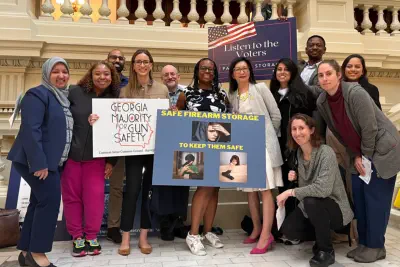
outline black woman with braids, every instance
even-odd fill
[[[229,104],[226,93],[219,87],[217,68],[215,62],[207,58],[202,58],[195,66],[193,78],[191,83],[180,95],[177,102],[177,108],[180,110],[185,110],[211,112],[227,112]],[[204,216],[204,241],[209,243],[213,248],[222,248],[223,244],[215,234],[211,231],[217,208],[219,188],[211,187],[198,187],[193,197],[191,209],[191,218],[192,222],[190,231],[187,236],[186,241],[192,253],[200,256],[207,255],[201,240],[203,239],[199,234],[199,228],[201,220]]]

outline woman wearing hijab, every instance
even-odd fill
[[[17,248],[22,251],[18,258],[20,266],[29,266],[33,267],[44,266],[54,266],[44,254],[51,251],[59,209],[61,196],[60,183],[60,169],[68,156],[72,137],[73,119],[69,109],[70,103],[67,97],[68,93],[67,86],[70,77],[68,63],[63,59],[56,56],[47,60],[42,67],[42,81],[40,85],[27,91],[23,98],[20,106],[21,114],[21,124],[19,133],[9,153],[8,158],[17,171],[31,187],[30,203],[27,210],[19,242]]]

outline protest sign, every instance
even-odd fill
[[[92,105],[93,113],[99,115],[99,119],[93,126],[93,157],[100,157],[125,156],[134,155],[154,154],[157,109],[169,109],[169,99],[93,99]]]
[[[264,116],[254,115],[184,111],[170,111],[164,110],[158,112],[156,142],[156,149],[153,172],[153,185],[200,186],[229,187],[258,188],[266,188],[266,173],[265,120]]]
[[[229,82],[229,66],[232,60],[238,57],[246,57],[251,61],[256,80],[270,80],[277,62],[280,58],[289,58],[297,63],[297,43],[296,22],[296,18],[290,18],[286,21],[274,20],[269,20],[258,22],[251,22],[243,24],[237,24],[212,27],[208,28],[208,56],[216,62],[219,73],[219,78],[220,82]]]

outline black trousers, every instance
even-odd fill
[[[283,187],[278,187],[279,194],[280,193],[282,193],[288,189],[291,189],[295,187],[294,184],[295,186],[294,182],[289,181],[288,178],[288,174],[290,170],[290,169],[286,162],[284,162],[284,163],[281,167],[282,171],[282,175],[283,183],[284,183]],[[286,200],[285,205],[286,217],[288,217],[290,213],[291,213],[296,209],[298,202],[296,198],[292,197],[291,197]]]
[[[30,173],[28,167],[19,163],[13,162],[13,166],[29,185],[31,188],[30,201],[24,221],[20,238],[17,247],[20,250],[38,253],[46,253],[52,251],[53,239],[55,233],[61,198],[60,177],[60,170],[48,172],[48,176],[45,180],[41,180]]]
[[[152,184],[153,165],[154,155],[141,155],[137,156],[125,156],[126,180],[126,189],[123,196],[121,219],[120,229],[125,232],[131,231],[133,227],[137,201],[141,190],[142,190],[141,217],[140,215],[140,228],[144,229],[148,229],[152,228],[150,215],[148,194]],[[143,168],[145,169],[143,174]]]
[[[341,211],[338,204],[332,198],[320,198],[308,197],[303,200],[304,208],[308,218],[305,217],[301,209],[298,207],[286,218],[281,227],[281,231],[288,239],[298,239],[306,241],[316,241],[316,244],[319,250],[329,252],[333,250],[331,239],[331,230],[337,230],[343,228],[343,220]]]

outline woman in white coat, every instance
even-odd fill
[[[275,100],[268,87],[263,83],[257,83],[255,79],[251,63],[247,58],[241,57],[231,61],[229,71],[230,83],[229,100],[232,105],[234,113],[241,113],[261,115],[265,115],[266,131],[267,138],[266,143],[266,188],[248,189],[243,189],[243,191],[248,192],[248,200],[250,212],[254,227],[251,235],[242,243],[249,244],[258,242],[256,247],[251,250],[250,254],[262,254],[267,252],[268,248],[274,240],[271,231],[275,213],[275,207],[271,189],[278,187],[283,185],[281,169],[283,162],[278,141],[277,134],[279,130],[281,119],[281,115]],[[261,225],[259,202],[260,203],[258,192],[261,192],[263,207],[263,224]]]

